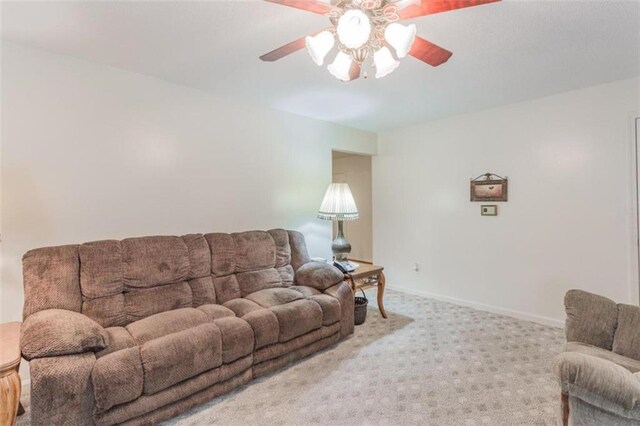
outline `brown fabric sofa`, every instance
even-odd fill
[[[36,425],[151,424],[176,415],[295,360],[330,346],[353,332],[353,293],[338,270],[329,265],[310,261],[303,236],[298,232],[275,229],[267,232],[255,231],[241,233],[145,237],[36,249],[28,252],[23,259],[25,298],[22,332],[22,355],[30,361],[32,422]]]
[[[558,377],[562,391],[563,424],[580,425],[618,425],[640,425],[640,307],[616,303],[608,298],[580,290],[570,290],[565,297],[566,321],[565,330],[567,342],[562,353],[554,359],[554,369]]]

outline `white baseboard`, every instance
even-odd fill
[[[564,327],[564,320],[561,320],[543,316],[503,308],[463,299],[431,293],[426,291],[392,285],[388,285],[386,288],[410,294],[424,297],[473,308],[494,313],[551,326],[562,328]]]

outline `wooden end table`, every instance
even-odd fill
[[[350,280],[354,292],[359,289],[363,290],[374,287],[377,287],[377,304],[382,317],[386,319],[387,317],[383,302],[385,285],[384,267],[373,265],[373,264],[356,260],[351,261],[361,265],[350,274],[354,278],[351,281],[348,275],[345,275],[345,279]],[[377,284],[370,283],[367,278],[377,277]]]
[[[20,322],[13,322],[0,325],[0,424],[14,426],[20,406],[21,380],[18,372],[21,360],[20,343]]]

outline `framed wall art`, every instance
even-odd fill
[[[508,179],[491,173],[486,173],[470,181],[470,201],[475,202],[495,201],[502,202],[508,201]]]

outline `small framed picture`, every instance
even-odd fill
[[[498,214],[498,206],[496,205],[481,205],[481,215],[484,216],[497,216]]]
[[[508,201],[508,179],[502,179],[498,180],[492,179],[487,179],[485,180],[475,180],[471,181],[470,196],[472,202],[491,201]]]

